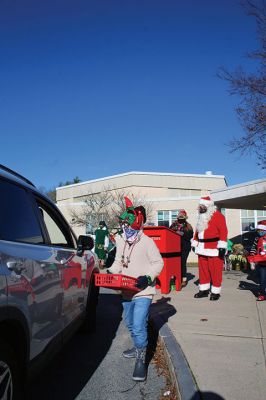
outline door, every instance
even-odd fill
[[[1,265],[2,271],[6,278],[7,284],[8,306],[20,310],[26,318],[30,334],[30,359],[41,353],[54,337],[60,338],[63,326],[62,311],[62,302],[63,290],[61,284],[60,273],[61,265],[56,259],[56,252],[47,243],[46,235],[40,223],[32,195],[30,190],[16,184],[2,179],[0,183],[0,243]],[[52,268],[54,272],[52,277],[48,273]]]
[[[77,256],[77,246],[76,241],[69,227],[64,220],[59,212],[55,208],[49,207],[39,200],[37,198],[38,208],[40,211],[50,245],[53,251],[54,260],[53,262],[57,265],[60,272],[61,286],[63,294],[62,297],[62,315],[64,328],[66,327],[85,311],[85,307],[87,299],[86,275],[87,267],[87,262],[85,254],[81,257]]]

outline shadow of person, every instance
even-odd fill
[[[187,275],[187,281],[188,281],[192,280],[195,276],[195,275],[188,272]]]
[[[169,317],[170,317],[176,314],[176,310],[174,306],[168,303],[171,301],[171,297],[165,297],[163,296],[154,303],[151,305],[150,310],[150,314],[149,312],[151,318],[159,317],[161,321],[158,327],[159,329],[168,321]]]
[[[214,392],[198,392],[189,400],[225,400],[224,397],[223,397],[218,394]]]
[[[259,276],[258,268],[257,268],[254,270],[249,271],[246,279],[249,280],[253,281],[254,283],[259,284],[260,281]]]
[[[148,366],[156,351],[158,340],[159,331],[162,327],[168,320],[172,316],[177,313],[175,307],[169,304],[171,297],[165,297],[163,296],[151,305],[149,314],[148,337],[148,342],[146,362]]]
[[[244,281],[240,281],[239,284],[238,289],[241,290],[248,290],[252,292],[255,297],[256,295],[257,297],[260,286],[253,283],[248,282]]]
[[[97,369],[108,352],[117,333],[121,320],[122,313],[121,296],[116,294],[108,294],[102,293],[99,297],[99,301],[97,309],[96,331],[88,336],[81,331],[76,333],[64,347],[62,351],[56,355],[46,368],[36,378],[29,387],[27,395],[27,400],[34,400],[38,398],[38,400],[57,399],[71,400],[75,399],[87,383]]]

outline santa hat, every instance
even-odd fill
[[[213,200],[208,196],[204,196],[206,197],[201,197],[199,203],[201,205],[206,205],[204,206],[208,207],[212,205],[214,205],[214,204]]]
[[[258,223],[256,229],[261,230],[265,230],[266,232],[266,220],[264,220],[259,222]]]
[[[126,206],[126,211],[121,214],[119,218],[121,221],[128,222],[132,229],[139,230],[146,221],[146,212],[144,207],[142,206],[134,207],[131,201],[131,200],[126,197],[124,197]]]
[[[188,218],[187,215],[186,211],[184,209],[180,209],[177,216],[177,219],[186,219]]]

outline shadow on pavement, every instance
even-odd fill
[[[221,400],[225,400],[224,397],[223,397],[216,393],[212,392],[198,392],[189,400]]]
[[[240,281],[239,284],[238,289],[243,290],[248,290],[252,292],[254,296],[257,296],[260,288],[259,279],[259,275],[257,270],[253,270],[255,271],[249,271],[249,272],[246,279],[249,281],[255,282],[253,283],[245,281]]]
[[[250,271],[247,276],[247,280],[250,280],[254,282],[255,283],[259,284],[259,274],[258,269],[253,270],[255,271]]]
[[[149,335],[146,361],[148,365],[153,357],[156,351],[158,340],[159,331],[163,325],[167,322],[170,317],[177,313],[175,307],[169,304],[171,297],[164,297],[164,296],[151,305],[150,310],[150,314],[151,322],[149,326],[148,335]]]
[[[109,350],[116,333],[121,320],[122,310],[120,295],[110,294],[101,294],[99,298],[96,332],[90,335],[78,332],[64,347],[53,360],[31,384],[28,391],[27,400],[51,400],[56,399],[73,400],[81,391],[100,364]]]
[[[150,315],[153,316],[159,316],[161,320],[161,325],[160,323],[159,329],[167,322],[170,317],[176,314],[176,310],[175,307],[168,303],[171,301],[171,297],[165,297],[163,296],[162,298],[157,300],[156,302],[151,305],[150,310]]]
[[[258,294],[259,289],[259,285],[258,285],[244,281],[240,281],[239,284],[238,289],[241,290],[248,290],[252,292],[254,296],[257,296]]]
[[[190,273],[187,273],[187,280],[188,282],[194,278],[195,278],[195,275]]]

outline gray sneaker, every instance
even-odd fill
[[[132,348],[127,350],[122,353],[125,358],[135,358],[136,356],[136,348],[134,347]]]

